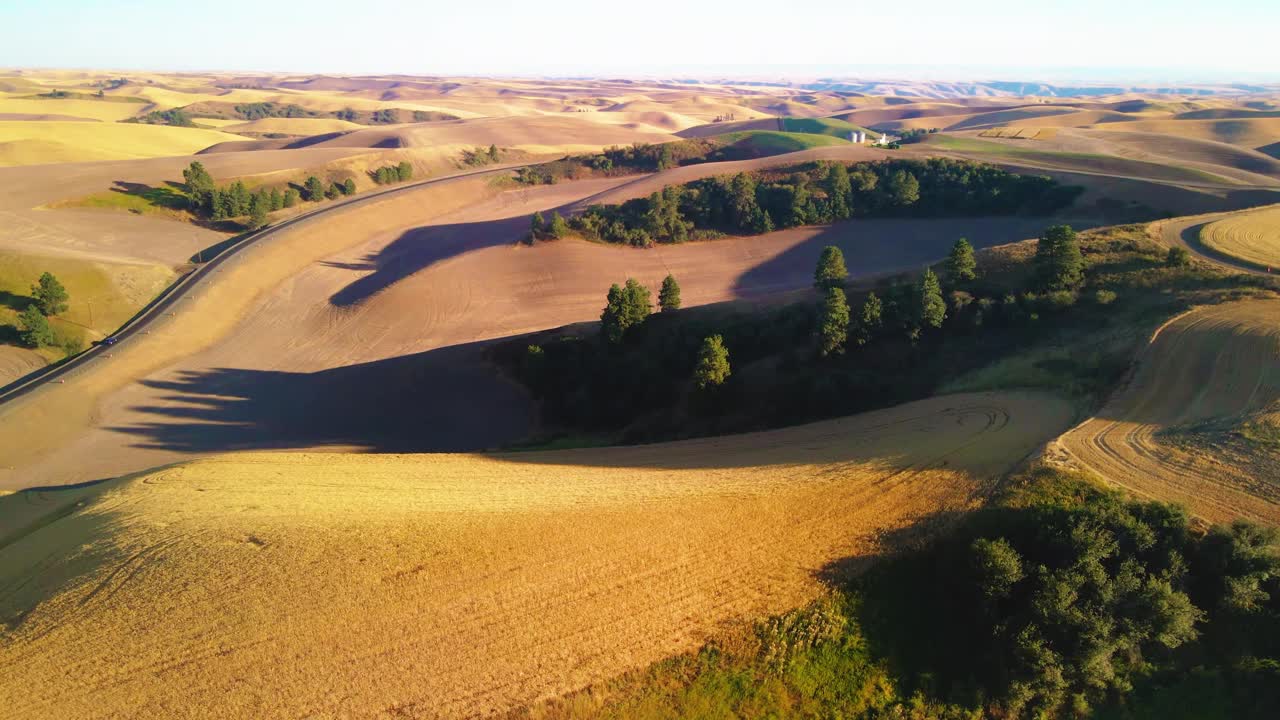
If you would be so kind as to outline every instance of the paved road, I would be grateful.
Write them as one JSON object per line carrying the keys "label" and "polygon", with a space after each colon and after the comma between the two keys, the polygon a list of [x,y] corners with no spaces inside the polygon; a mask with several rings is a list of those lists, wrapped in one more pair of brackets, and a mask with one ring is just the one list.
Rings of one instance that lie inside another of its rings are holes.
{"label": "paved road", "polygon": [[[147,329],[151,322],[164,315],[165,311],[192,293],[200,283],[211,276],[222,264],[245,248],[268,239],[281,230],[314,220],[325,215],[384,198],[390,195],[407,192],[432,184],[480,175],[502,173],[525,165],[514,164],[461,172],[397,186],[330,203],[252,233],[168,287],[148,305],[112,335],[118,344]],[[94,345],[87,350],[64,362],[23,377],[0,389],[0,405],[26,395],[74,370],[89,365],[98,357],[110,351],[110,346]]]}

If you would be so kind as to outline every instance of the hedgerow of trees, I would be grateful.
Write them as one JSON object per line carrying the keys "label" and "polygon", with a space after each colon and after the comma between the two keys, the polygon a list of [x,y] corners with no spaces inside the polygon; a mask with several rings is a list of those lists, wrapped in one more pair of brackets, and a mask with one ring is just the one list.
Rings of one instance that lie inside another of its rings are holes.
{"label": "hedgerow of trees", "polygon": [[1016,175],[989,165],[937,158],[925,160],[898,160],[850,164],[822,162],[764,172],[713,177],[667,187],[644,198],[633,199],[619,205],[596,205],[570,220],[571,227],[588,238],[643,247],[726,233],[750,235],[788,227],[832,222],[857,217],[929,217],[1018,214],[1047,215],[1072,203],[1080,188],[1062,186],[1048,177]]}
{"label": "hedgerow of trees", "polygon": [[327,187],[319,177],[309,175],[300,190],[293,187],[282,190],[276,187],[250,190],[239,180],[220,187],[199,161],[191,163],[183,172],[189,207],[196,215],[215,222],[245,218],[244,224],[251,230],[259,229],[267,223],[270,213],[281,209],[294,207],[300,199],[314,202],[354,194],[356,190],[355,181],[349,178],[341,182],[331,181]]}
{"label": "hedgerow of trees", "polygon": [[[553,339],[538,343],[536,363],[526,357],[527,344],[494,352],[513,354],[505,359],[540,401],[549,424],[600,431],[627,428],[627,440],[646,441],[673,437],[673,428],[698,428],[700,432],[722,432],[790,422],[799,422],[901,402],[930,394],[944,378],[981,366],[1079,303],[1079,290],[1048,291],[1034,272],[1013,275],[1030,280],[1016,287],[982,280],[954,280],[927,267],[916,276],[886,279],[871,291],[854,292],[843,286],[847,273],[837,247],[822,252],[815,264],[816,301],[747,311],[707,310],[664,312],[650,318],[650,293],[635,281],[609,289],[599,337]],[[767,372],[742,371],[728,378],[710,405],[685,397],[704,339],[718,334],[740,369],[764,361]],[[1074,234],[1047,230],[1045,244],[1062,243],[1053,253],[1067,257],[1080,253]],[[1085,308],[1101,307],[1103,294],[1100,287]]]}
{"label": "hedgerow of trees", "polygon": [[413,167],[408,161],[402,161],[396,165],[380,167],[370,173],[373,180],[380,185],[384,185],[407,181],[412,179],[414,174]]}
{"label": "hedgerow of trees", "polygon": [[625,147],[611,147],[598,154],[589,155],[567,156],[559,160],[517,169],[516,182],[533,185],[554,184],[561,181],[579,179],[592,176],[613,176],[653,172],[708,159],[708,153],[718,147],[714,142],[706,140],[687,140],[657,144],[638,143]]}

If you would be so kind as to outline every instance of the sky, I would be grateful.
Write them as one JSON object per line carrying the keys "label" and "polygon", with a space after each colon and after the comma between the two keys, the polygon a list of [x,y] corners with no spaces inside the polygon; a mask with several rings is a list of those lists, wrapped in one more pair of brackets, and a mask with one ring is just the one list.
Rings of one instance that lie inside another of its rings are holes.
{"label": "sky", "polygon": [[826,76],[956,80],[1259,81],[1280,80],[1280,55],[1274,35],[1280,24],[1279,0],[1106,0],[1037,0],[1009,3],[914,0],[881,4],[816,0],[796,3],[779,0],[633,0],[416,0],[224,0],[191,3],[153,0],[0,0],[0,66],[189,71],[216,70],[360,74],[745,76],[791,78]]}

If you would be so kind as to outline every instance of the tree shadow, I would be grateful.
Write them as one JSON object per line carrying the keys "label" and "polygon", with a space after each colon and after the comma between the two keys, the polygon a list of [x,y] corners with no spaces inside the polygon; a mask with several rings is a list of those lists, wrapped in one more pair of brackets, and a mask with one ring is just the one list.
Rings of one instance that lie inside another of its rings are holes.
{"label": "tree shadow", "polygon": [[358,304],[396,283],[441,262],[466,253],[497,246],[512,245],[522,239],[528,230],[528,216],[521,215],[489,221],[426,226],[408,230],[378,252],[370,254],[355,263],[325,262],[326,266],[343,269],[372,272],[355,280],[331,296],[329,302],[336,307],[349,307]]}
{"label": "tree shadow", "polygon": [[171,379],[141,381],[145,386],[165,392],[157,404],[130,408],[145,419],[134,424],[114,427],[110,430],[134,437],[136,447],[200,453],[257,448],[352,446],[383,452],[434,451],[472,451],[495,447],[525,437],[533,423],[533,406],[521,388],[503,378],[481,358],[482,342],[309,373],[222,368],[201,372],[181,372]]}
{"label": "tree shadow", "polygon": [[[22,340],[21,334],[16,326],[9,324],[0,324],[0,344],[25,347],[25,343]],[[17,378],[18,381],[23,378]]]}
{"label": "tree shadow", "polygon": [[161,208],[172,210],[189,210],[188,198],[183,193],[185,186],[179,183],[167,182],[164,187],[154,187],[145,184],[120,180],[115,180],[110,191],[141,198],[151,205]]}
{"label": "tree shadow", "polygon": [[8,308],[16,312],[22,312],[35,303],[35,299],[29,296],[20,295],[4,290],[0,290],[0,305]]}
{"label": "tree shadow", "polygon": [[[945,258],[955,241],[964,236],[977,250],[1036,237],[1048,226],[1060,221],[1049,217],[993,217],[932,219],[857,219],[821,227],[817,233],[745,272],[735,281],[735,290],[740,294],[759,293],[761,289],[792,289],[806,287],[812,283],[813,270],[824,247],[834,245],[842,250],[852,278],[903,272],[917,273],[923,266]],[[812,229],[794,229],[775,233],[780,238],[792,234],[812,232]]]}

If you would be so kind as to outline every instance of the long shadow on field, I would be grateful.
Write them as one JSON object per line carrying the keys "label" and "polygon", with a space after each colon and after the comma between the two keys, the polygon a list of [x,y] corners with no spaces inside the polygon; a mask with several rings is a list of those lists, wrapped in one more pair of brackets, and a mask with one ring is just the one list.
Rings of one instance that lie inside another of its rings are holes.
{"label": "long shadow on field", "polygon": [[520,215],[515,217],[491,221],[427,226],[409,230],[378,252],[367,256],[359,263],[326,263],[330,266],[348,270],[372,271],[347,285],[330,297],[330,304],[339,307],[348,307],[358,304],[382,290],[435,264],[465,253],[501,245],[510,245],[521,240],[529,231],[529,215]]}
{"label": "long shadow on field", "polygon": [[350,445],[377,451],[473,451],[516,441],[528,433],[533,419],[532,405],[520,388],[500,377],[480,356],[481,344],[476,343],[311,373],[220,368],[206,372],[182,372],[174,379],[144,380],[142,384],[168,392],[162,404],[132,408],[150,418],[144,422],[110,429],[136,438],[136,446],[184,452],[206,452],[256,448],[278,448]]}
{"label": "long shadow on field", "polygon": [[[813,270],[824,246],[834,245],[841,248],[851,274],[855,277],[905,271],[916,272],[923,266],[945,257],[957,239],[965,237],[978,249],[1036,237],[1048,226],[1062,221],[1051,218],[1003,217],[981,218],[915,219],[869,219],[848,221],[823,227],[814,235],[745,272],[736,280],[734,290],[741,295],[757,295],[767,291],[802,288],[812,284]],[[780,236],[797,231],[783,231]]]}

